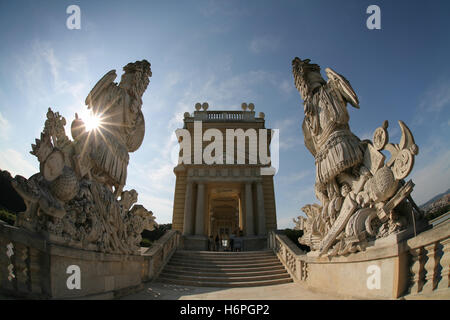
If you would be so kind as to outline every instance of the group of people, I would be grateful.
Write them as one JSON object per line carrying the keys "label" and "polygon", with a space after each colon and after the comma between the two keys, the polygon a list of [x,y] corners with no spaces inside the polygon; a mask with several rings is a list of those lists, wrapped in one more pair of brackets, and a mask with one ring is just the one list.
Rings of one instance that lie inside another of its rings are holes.
{"label": "group of people", "polygon": [[212,251],[231,251],[233,252],[242,251],[242,240],[241,236],[238,237],[234,234],[229,235],[228,233],[223,233],[219,234],[216,234],[216,236],[211,235],[209,238],[209,250]]}

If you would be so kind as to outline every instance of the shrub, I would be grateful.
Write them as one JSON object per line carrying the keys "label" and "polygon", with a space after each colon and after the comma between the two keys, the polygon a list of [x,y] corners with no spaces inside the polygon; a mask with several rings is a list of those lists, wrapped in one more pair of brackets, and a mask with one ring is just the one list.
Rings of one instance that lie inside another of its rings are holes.
{"label": "shrub", "polygon": [[298,238],[299,238],[303,235],[303,231],[301,230],[296,230],[287,228],[283,230],[283,234],[285,235],[294,243],[301,249],[306,252],[310,252],[310,248],[307,246],[299,243]]}
{"label": "shrub", "polygon": [[142,238],[142,240],[140,244],[141,247],[150,247],[152,245],[152,241],[146,238]]}
{"label": "shrub", "polygon": [[427,212],[425,216],[426,217],[428,221],[432,220],[450,211],[450,204],[440,208],[433,212]]}
{"label": "shrub", "polygon": [[164,235],[166,231],[171,229],[172,225],[173,224],[162,224],[160,225],[152,231],[144,230],[141,235],[142,235],[142,238],[144,238],[148,239],[153,242],[157,240]]}
{"label": "shrub", "polygon": [[0,220],[2,220],[11,225],[14,225],[16,220],[16,214],[9,212],[3,209],[0,209]]}

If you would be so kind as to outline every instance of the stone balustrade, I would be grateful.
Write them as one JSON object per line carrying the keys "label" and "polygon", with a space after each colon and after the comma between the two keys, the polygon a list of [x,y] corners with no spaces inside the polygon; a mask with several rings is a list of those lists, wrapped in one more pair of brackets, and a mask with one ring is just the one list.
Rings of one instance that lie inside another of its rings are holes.
{"label": "stone balustrade", "polygon": [[[106,299],[111,299],[143,288],[143,283],[155,279],[169,260],[180,244],[180,232],[173,230],[168,231],[149,248],[141,248],[140,254],[112,254],[53,244],[43,236],[7,224],[0,220],[0,294],[25,298],[52,299],[92,297]],[[81,280],[80,288],[71,288],[67,285],[70,275],[71,266],[78,267]]]}
{"label": "stone balustrade", "polygon": [[[392,239],[387,239],[368,247],[366,251],[339,257],[330,257],[306,254],[293,243],[287,236],[273,232],[269,232],[269,246],[277,255],[294,280],[304,285],[308,288],[352,298],[371,298],[394,299],[402,297],[414,299],[414,297],[423,298],[429,297],[450,298],[449,282],[450,248],[450,219],[432,228],[406,240],[394,234]],[[371,275],[370,271],[378,267],[380,280],[378,287],[374,288],[367,285]]]}
{"label": "stone balustrade", "polygon": [[269,234],[269,247],[276,253],[278,257],[295,281],[306,281],[308,274],[308,270],[307,262],[302,258],[305,254],[302,250],[295,245],[287,236],[271,231]]}
{"label": "stone balustrade", "polygon": [[409,273],[409,294],[413,295],[422,294],[428,295],[433,293],[437,290],[444,289],[448,290],[449,286],[450,244],[449,232],[450,228],[450,219],[423,233],[406,241],[410,258]]}
{"label": "stone balustrade", "polygon": [[148,248],[143,248],[143,252],[140,254],[144,257],[146,266],[143,269],[144,272],[143,277],[143,281],[149,281],[155,279],[159,274],[170,259],[173,254],[177,249],[180,245],[180,239],[181,235],[179,231],[173,230],[168,230],[162,237],[152,244],[152,246]]}
{"label": "stone balustrade", "polygon": [[264,120],[261,114],[257,118],[254,111],[194,111],[193,116],[189,115],[190,116],[185,115],[185,122],[195,121],[212,122],[253,122],[264,121]]}

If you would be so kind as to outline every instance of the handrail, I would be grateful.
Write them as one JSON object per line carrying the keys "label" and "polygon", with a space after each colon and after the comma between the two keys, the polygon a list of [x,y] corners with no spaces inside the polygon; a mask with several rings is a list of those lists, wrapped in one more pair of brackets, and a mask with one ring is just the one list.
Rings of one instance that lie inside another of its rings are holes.
{"label": "handrail", "polygon": [[304,258],[306,254],[299,248],[285,235],[277,234],[272,230],[269,234],[269,246],[274,252],[278,257],[289,273],[293,277],[295,281],[306,281],[308,274],[308,265]]}
{"label": "handrail", "polygon": [[141,254],[145,259],[148,263],[148,274],[144,278],[145,281],[151,280],[157,277],[168,262],[174,253],[180,245],[180,232],[176,230],[167,230],[163,236],[153,243],[151,247],[147,248],[146,250],[142,250]]}
{"label": "handrail", "polygon": [[429,223],[433,225],[434,226],[436,226],[440,224],[445,222],[450,219],[450,211],[448,211],[448,212],[441,215],[429,221]]}

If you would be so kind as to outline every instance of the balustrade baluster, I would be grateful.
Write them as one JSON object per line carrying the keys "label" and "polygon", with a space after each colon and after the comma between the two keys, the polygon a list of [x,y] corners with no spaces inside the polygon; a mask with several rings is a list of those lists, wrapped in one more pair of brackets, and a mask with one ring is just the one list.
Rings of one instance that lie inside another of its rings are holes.
{"label": "balustrade baluster", "polygon": [[410,289],[410,293],[414,294],[418,293],[422,290],[423,284],[423,268],[424,264],[423,259],[423,251],[424,251],[423,247],[418,247],[420,248],[411,249],[410,252],[412,259],[412,261],[410,269],[411,275],[412,285]]}
{"label": "balustrade baluster", "polygon": [[436,254],[437,242],[426,246],[425,248],[426,252],[427,260],[424,266],[425,272],[426,270],[425,278],[425,282],[423,288],[424,292],[429,292],[433,291],[436,287],[436,270],[437,266],[436,261]]}
{"label": "balustrade baluster", "polygon": [[441,247],[442,249],[442,253],[443,253],[439,262],[440,265],[442,269],[441,270],[441,278],[437,286],[437,289],[448,289],[450,286],[450,276],[449,272],[450,266],[450,238],[448,238],[440,242]]}

